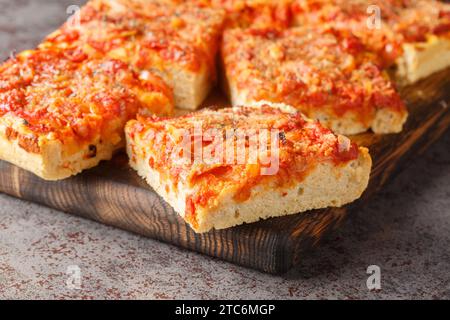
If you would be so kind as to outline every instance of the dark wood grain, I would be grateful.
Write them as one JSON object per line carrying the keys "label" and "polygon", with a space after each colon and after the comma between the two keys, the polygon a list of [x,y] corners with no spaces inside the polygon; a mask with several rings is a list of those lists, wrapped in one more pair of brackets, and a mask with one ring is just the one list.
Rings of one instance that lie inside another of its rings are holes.
{"label": "dark wood grain", "polygon": [[[361,203],[367,200],[400,170],[409,159],[416,157],[423,152],[446,131],[450,124],[450,70],[435,75],[413,86],[401,91],[406,100],[411,114],[402,134],[381,136],[368,133],[353,137],[358,143],[369,147],[374,163],[370,184],[362,199],[346,208],[319,210],[301,214],[272,219],[219,231],[214,231],[204,234],[195,234],[185,222],[142,180],[128,167],[126,155],[119,154],[112,160],[72,178],[57,182],[46,182],[28,172],[0,160],[0,191],[19,198],[35,202],[139,234],[245,266],[271,273],[282,273],[288,270],[292,265],[300,263],[306,251],[316,246],[320,239],[330,231],[339,226],[350,210],[356,210]],[[217,101],[217,97],[211,97],[209,101]]]}

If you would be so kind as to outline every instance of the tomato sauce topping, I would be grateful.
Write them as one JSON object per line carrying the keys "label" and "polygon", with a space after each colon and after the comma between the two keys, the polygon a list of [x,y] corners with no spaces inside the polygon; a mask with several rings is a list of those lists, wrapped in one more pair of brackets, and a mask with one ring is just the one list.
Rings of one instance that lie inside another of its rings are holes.
{"label": "tomato sauce topping", "polygon": [[270,0],[198,0],[196,1],[214,7],[223,8],[226,12],[226,20],[225,24],[227,28],[239,27],[244,28],[250,27],[257,28],[266,27],[282,29],[288,27],[291,23],[292,16],[290,8],[291,0],[278,0],[276,1]]}
{"label": "tomato sauce topping", "polygon": [[[126,121],[134,117],[139,112],[154,112],[164,114],[172,110],[172,98],[168,94],[169,90],[162,81],[155,76],[146,80],[142,79],[123,62],[111,59],[90,59],[78,49],[71,48],[66,50],[52,49],[30,50],[22,53],[0,66],[0,117],[5,118],[9,117],[19,121],[20,131],[24,135],[37,137],[52,133],[52,138],[69,141],[87,142],[98,136],[108,139],[110,135],[122,135],[121,131]],[[27,139],[21,145],[31,145],[27,149],[35,152],[38,150]]]}
{"label": "tomato sauce topping", "polygon": [[81,47],[91,56],[108,56],[122,60],[139,69],[155,69],[163,71],[167,68],[167,64],[175,64],[194,72],[198,72],[205,62],[213,74],[215,67],[215,56],[218,49],[218,40],[223,22],[223,12],[193,3],[176,3],[157,1],[118,0],[113,3],[103,0],[93,0],[83,7],[80,13],[79,24],[68,23],[47,38],[43,46],[54,46],[65,47],[70,46]]}
{"label": "tomato sauce topping", "polygon": [[[128,132],[132,140],[133,149],[139,148],[143,151],[151,155],[149,165],[160,173],[163,179],[171,182],[173,189],[177,191],[179,182],[186,188],[193,190],[186,199],[187,219],[195,224],[196,210],[201,207],[213,207],[216,200],[222,192],[231,192],[236,201],[246,201],[255,187],[263,187],[268,186],[283,189],[298,181],[302,181],[315,166],[325,162],[340,166],[358,158],[359,152],[358,146],[346,138],[334,135],[330,130],[323,127],[317,122],[306,120],[299,112],[285,111],[265,105],[259,107],[226,108],[215,111],[207,109],[199,112],[172,119],[162,119],[158,117],[147,118],[134,122]],[[267,144],[260,150],[268,150],[267,155],[253,148],[249,141],[261,141],[258,137],[269,132],[275,134],[266,140]],[[204,157],[199,161],[194,151],[196,143],[200,143]],[[188,150],[186,161],[181,161],[181,150]],[[230,149],[233,158],[226,158]],[[219,156],[213,161],[208,161],[215,156]],[[263,171],[274,167],[274,171]],[[239,159],[238,150],[243,157]],[[214,131],[214,140],[210,137]],[[214,151],[208,154],[204,150]],[[217,150],[223,150],[218,155]]]}
{"label": "tomato sauce topping", "polygon": [[367,51],[359,39],[351,34],[326,27],[324,28],[295,28],[282,31],[270,29],[229,30],[225,32],[222,51],[227,77],[246,97],[250,101],[266,100],[285,103],[294,106],[312,117],[318,112],[322,112],[332,117],[343,117],[349,112],[364,125],[369,126],[377,109],[386,108],[402,113],[406,112],[405,106],[391,81],[379,65],[377,57]]}
{"label": "tomato sauce topping", "polygon": [[[429,0],[372,0],[368,1],[354,0],[296,0],[292,7],[293,12],[300,24],[316,24],[331,23],[335,28],[352,31],[369,48],[382,57],[385,66],[391,66],[402,53],[402,45],[406,43],[426,41],[429,36],[434,34],[440,36],[450,37],[450,5],[439,1]],[[374,12],[368,13],[367,10],[370,5],[375,5],[380,8],[381,18],[381,28],[369,28],[367,24],[373,16]]]}

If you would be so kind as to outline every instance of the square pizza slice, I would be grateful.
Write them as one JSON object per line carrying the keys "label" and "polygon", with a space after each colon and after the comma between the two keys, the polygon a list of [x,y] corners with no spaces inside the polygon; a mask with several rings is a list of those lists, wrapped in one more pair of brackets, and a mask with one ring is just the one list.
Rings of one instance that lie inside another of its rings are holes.
{"label": "square pizza slice", "polygon": [[382,58],[385,66],[394,66],[398,82],[402,84],[410,84],[450,66],[450,4],[432,0],[311,0],[296,0],[292,7],[297,25],[318,24],[331,24],[335,29],[348,30],[361,39],[364,44]]}
{"label": "square pizza slice", "polygon": [[379,67],[376,56],[365,49],[364,45],[353,35],[340,32],[330,28],[310,27],[281,30],[267,29],[225,30],[222,49],[222,61],[225,72],[227,90],[231,96],[233,106],[246,105],[253,102],[264,100],[292,105],[311,118],[319,120],[327,127],[340,134],[357,134],[371,129],[376,133],[395,133],[400,131],[407,117],[407,110],[387,73]]}
{"label": "square pizza slice", "polygon": [[366,148],[359,147],[344,136],[336,135],[316,122],[306,118],[294,108],[285,105],[262,102],[258,105],[214,110],[205,108],[199,112],[171,119],[154,117],[130,121],[126,127],[127,149],[131,165],[190,225],[197,232],[206,232],[212,229],[222,229],[263,219],[297,213],[318,208],[342,206],[359,198],[367,186],[371,167],[371,159]]}
{"label": "square pizza slice", "polygon": [[216,79],[216,58],[224,17],[223,10],[188,2],[177,4],[173,1],[153,0],[92,0],[83,7],[80,12],[59,29],[48,37],[41,47],[61,47],[65,48],[80,47],[91,57],[100,57],[105,56],[127,62],[135,69],[143,72],[150,71],[159,75],[173,90],[176,106],[185,109],[196,109],[203,101],[208,94]]}
{"label": "square pizza slice", "polygon": [[114,151],[125,146],[124,134],[123,130],[126,122],[135,117],[138,112],[144,115],[156,114],[163,115],[173,113],[173,100],[170,90],[159,77],[149,73],[144,77],[140,77],[123,62],[113,59],[91,60],[79,50],[53,50],[33,50],[25,51],[0,66],[0,158],[32,172],[44,179],[51,180],[63,179],[98,164],[102,160],[110,159]]}

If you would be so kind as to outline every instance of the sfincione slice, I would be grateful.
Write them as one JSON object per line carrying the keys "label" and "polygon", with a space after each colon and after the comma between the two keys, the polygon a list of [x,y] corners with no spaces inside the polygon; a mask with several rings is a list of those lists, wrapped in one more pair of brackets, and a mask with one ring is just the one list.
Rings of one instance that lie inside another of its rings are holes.
{"label": "sfincione slice", "polygon": [[0,158],[32,172],[44,179],[55,180],[66,178],[96,165],[102,160],[110,159],[114,151],[125,146],[124,127],[127,121],[136,117],[137,113],[147,115],[155,113],[161,115],[171,114],[173,110],[173,101],[170,90],[158,76],[147,73],[144,78],[140,77],[123,62],[112,59],[89,59],[79,50],[47,50],[24,51],[0,66]]}
{"label": "sfincione slice", "polygon": [[319,120],[327,127],[340,134],[357,134],[371,129],[376,133],[399,133],[407,117],[407,110],[400,96],[384,70],[380,68],[374,55],[366,50],[365,46],[354,36],[329,28],[307,27],[283,30],[265,29],[229,30],[225,31],[222,48],[222,61],[225,72],[226,82],[233,106],[245,105],[262,100],[292,105],[311,118]]}
{"label": "sfincione slice", "polygon": [[395,66],[397,81],[402,84],[410,84],[450,66],[450,4],[433,0],[295,0],[292,6],[292,10],[296,23],[301,26],[308,25],[329,24],[340,30],[348,30],[361,39],[364,44],[381,58],[385,66]]}
{"label": "sfincione slice", "polygon": [[336,135],[316,122],[306,118],[294,108],[279,104],[260,103],[259,105],[215,110],[209,109],[171,119],[155,117],[129,121],[126,127],[127,149],[131,166],[173,207],[196,232],[206,232],[214,228],[221,229],[272,217],[284,216],[318,208],[342,206],[359,198],[367,186],[371,167],[371,159],[366,148],[359,147],[343,136]]}
{"label": "sfincione slice", "polygon": [[109,57],[123,61],[140,71],[148,71],[158,74],[173,90],[176,107],[187,109],[196,109],[203,101],[216,81],[216,59],[224,18],[223,10],[200,5],[194,2],[183,2],[178,4],[172,0],[91,0],[81,9],[80,13],[48,37],[41,47],[60,47],[67,48],[78,47],[91,57]]}

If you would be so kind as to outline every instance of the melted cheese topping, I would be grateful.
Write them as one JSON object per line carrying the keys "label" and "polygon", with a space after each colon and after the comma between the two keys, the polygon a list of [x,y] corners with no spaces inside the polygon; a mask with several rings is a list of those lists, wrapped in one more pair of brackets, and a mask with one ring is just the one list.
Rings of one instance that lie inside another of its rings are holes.
{"label": "melted cheese topping", "polygon": [[[169,88],[156,76],[148,74],[146,79],[142,79],[124,63],[117,60],[108,59],[104,60],[87,59],[86,55],[79,50],[28,50],[0,66],[0,116],[3,122],[13,119],[21,121],[18,128],[16,124],[14,131],[9,130],[11,138],[17,136],[16,129],[35,140],[42,136],[52,139],[57,139],[70,145],[70,142],[87,143],[98,137],[114,144],[121,140],[123,128],[127,120],[135,117],[138,112],[144,114],[155,113],[164,115],[172,112],[172,100]],[[37,148],[27,148],[33,152],[39,152]]]}
{"label": "melted cheese topping", "polygon": [[[179,184],[190,190],[186,201],[187,219],[195,224],[195,210],[200,207],[214,206],[215,201],[223,193],[230,195],[237,201],[244,201],[249,198],[252,190],[256,186],[268,185],[272,188],[283,188],[295,182],[303,180],[314,167],[323,162],[330,162],[338,166],[357,158],[359,154],[358,147],[344,137],[335,135],[318,123],[305,119],[299,112],[287,111],[265,105],[257,107],[227,108],[215,111],[207,109],[197,113],[171,119],[153,118],[141,119],[130,124],[127,129],[131,143],[132,157],[149,157],[149,166],[160,173],[163,180],[171,182],[171,188],[177,192]],[[278,136],[275,140],[268,139],[267,150],[273,150],[271,144],[275,143],[278,150],[278,170],[270,175],[263,175],[261,169],[269,164],[260,160],[261,153],[256,161],[250,160],[256,150],[251,148],[250,142],[257,138],[265,130],[275,130]],[[188,140],[188,150],[194,150],[196,143],[211,151],[212,157],[217,156],[216,151],[221,149],[223,158],[215,162],[209,162],[209,158],[197,159],[192,151],[188,162],[180,162],[180,146]],[[226,155],[228,149],[237,152],[238,148],[245,156],[245,162],[230,162]],[[228,139],[211,139],[211,130],[215,130],[216,136],[228,137]],[[239,142],[238,135],[245,132],[244,143]]]}
{"label": "melted cheese topping", "polygon": [[344,117],[349,110],[361,122],[369,126],[374,117],[376,109],[389,108],[396,112],[405,113],[406,109],[400,97],[387,76],[375,63],[376,57],[366,51],[364,47],[356,37],[325,28],[321,29],[295,28],[282,31],[267,29],[229,30],[224,34],[223,55],[227,77],[240,93],[244,94],[247,101],[269,100],[275,102],[282,102],[296,107],[312,117],[318,112],[330,113],[333,118]]}
{"label": "melted cheese topping", "polygon": [[[398,57],[402,55],[402,44],[407,43],[424,42],[431,35],[450,37],[450,5],[438,1],[430,0],[332,0],[296,0],[292,8],[301,24],[310,23],[317,24],[329,23],[339,29],[350,30],[357,36],[370,48],[383,57],[385,66],[393,64]],[[381,29],[369,28],[367,22],[373,14],[366,11],[371,4],[379,7],[381,11]]]}
{"label": "melted cheese topping", "polygon": [[211,6],[225,9],[226,13],[226,28],[243,27],[260,27],[285,28],[289,26],[291,22],[291,13],[290,8],[291,0],[196,0],[197,2]]}
{"label": "melted cheese topping", "polygon": [[66,24],[56,32],[49,36],[43,46],[78,47],[91,56],[106,55],[126,62],[137,68],[162,72],[174,66],[196,72],[205,66],[214,74],[215,64],[215,57],[218,47],[218,41],[223,21],[223,11],[188,3],[176,5],[173,1],[113,0],[93,0],[83,7],[80,14],[78,24],[74,21]]}

